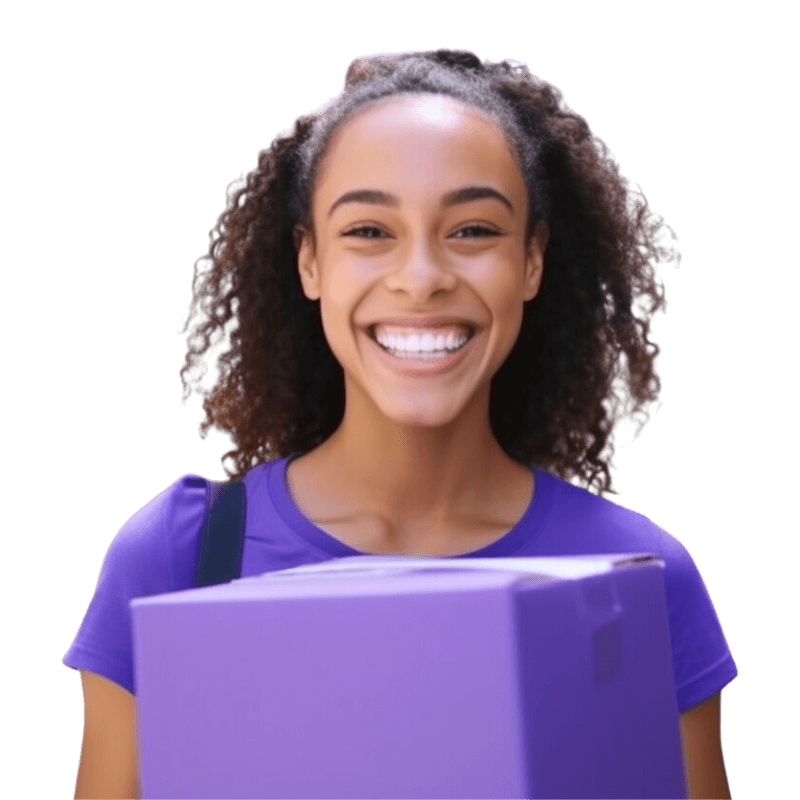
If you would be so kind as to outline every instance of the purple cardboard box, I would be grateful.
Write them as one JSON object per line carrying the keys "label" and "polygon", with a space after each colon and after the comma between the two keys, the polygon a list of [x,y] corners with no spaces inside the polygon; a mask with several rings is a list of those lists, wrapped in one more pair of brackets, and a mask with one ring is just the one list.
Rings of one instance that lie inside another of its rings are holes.
{"label": "purple cardboard box", "polygon": [[423,558],[400,556],[357,556],[131,601],[137,697],[140,784],[143,798],[686,798],[686,793],[662,562],[658,555],[642,553],[539,558]]}

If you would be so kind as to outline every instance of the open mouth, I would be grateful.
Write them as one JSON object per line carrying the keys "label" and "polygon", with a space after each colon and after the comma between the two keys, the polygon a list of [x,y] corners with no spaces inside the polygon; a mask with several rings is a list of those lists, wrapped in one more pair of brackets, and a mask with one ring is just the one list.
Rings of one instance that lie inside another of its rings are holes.
{"label": "open mouth", "polygon": [[394,350],[378,341],[375,331],[376,325],[371,325],[366,329],[368,337],[385,352],[398,358],[411,359],[423,361],[438,361],[462,350],[472,339],[475,335],[476,329],[474,325],[466,325],[466,339],[457,347],[453,347],[436,350]]}

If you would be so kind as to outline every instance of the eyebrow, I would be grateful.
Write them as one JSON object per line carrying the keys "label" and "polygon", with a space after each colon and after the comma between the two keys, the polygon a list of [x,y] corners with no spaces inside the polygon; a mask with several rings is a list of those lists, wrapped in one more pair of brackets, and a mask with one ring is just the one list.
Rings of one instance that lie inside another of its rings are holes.
{"label": "eyebrow", "polygon": [[[507,197],[492,187],[471,185],[446,193],[441,200],[441,208],[446,208],[480,199],[496,199],[504,204],[514,213],[513,206]],[[400,206],[400,200],[394,195],[378,190],[360,189],[347,192],[334,202],[329,211],[328,218],[330,218],[337,207],[348,202],[355,202],[375,204],[396,208]]]}

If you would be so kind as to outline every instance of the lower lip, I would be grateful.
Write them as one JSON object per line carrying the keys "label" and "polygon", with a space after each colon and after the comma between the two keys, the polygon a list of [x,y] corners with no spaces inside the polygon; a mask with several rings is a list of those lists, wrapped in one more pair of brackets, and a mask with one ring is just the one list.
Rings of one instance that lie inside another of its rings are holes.
{"label": "lower lip", "polygon": [[377,351],[382,362],[395,371],[404,375],[422,377],[439,375],[455,367],[465,356],[472,346],[478,335],[477,330],[466,344],[458,350],[440,360],[432,361],[425,361],[399,357],[394,356],[379,345],[369,334],[365,334]]}

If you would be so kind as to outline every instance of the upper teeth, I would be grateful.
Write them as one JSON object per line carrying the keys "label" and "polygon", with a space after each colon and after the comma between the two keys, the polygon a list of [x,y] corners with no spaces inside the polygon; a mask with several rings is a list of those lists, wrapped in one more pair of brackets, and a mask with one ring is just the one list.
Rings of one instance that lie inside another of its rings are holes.
{"label": "upper teeth", "polygon": [[446,349],[454,349],[461,346],[468,338],[467,333],[457,328],[448,329],[422,330],[408,335],[392,334],[378,328],[376,332],[376,340],[384,346],[394,350],[417,351],[430,351]]}

